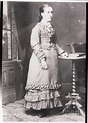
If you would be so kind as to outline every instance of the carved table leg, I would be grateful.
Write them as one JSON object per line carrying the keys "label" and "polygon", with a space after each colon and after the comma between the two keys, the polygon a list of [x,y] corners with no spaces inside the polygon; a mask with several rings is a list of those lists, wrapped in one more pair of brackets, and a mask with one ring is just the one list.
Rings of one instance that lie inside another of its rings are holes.
{"label": "carved table leg", "polygon": [[75,63],[76,62],[72,61],[72,74],[73,78],[72,85],[72,93],[70,94],[69,92],[68,95],[65,97],[70,99],[68,103],[65,104],[66,107],[63,109],[62,114],[66,112],[66,110],[71,108],[72,105],[73,109],[77,108],[77,109],[83,117],[84,115],[84,113],[81,108],[82,107],[81,104],[79,104],[78,100],[81,99],[79,95],[76,91],[76,74],[75,67]]}

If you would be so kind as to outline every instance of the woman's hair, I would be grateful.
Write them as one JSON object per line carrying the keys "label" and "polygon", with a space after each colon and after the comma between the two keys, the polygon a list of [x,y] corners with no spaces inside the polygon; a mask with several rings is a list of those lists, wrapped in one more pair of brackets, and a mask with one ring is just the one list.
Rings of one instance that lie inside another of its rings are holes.
{"label": "woman's hair", "polygon": [[45,12],[44,11],[44,8],[47,7],[51,7],[51,6],[47,4],[43,4],[39,9],[39,21],[38,19],[39,23],[42,19],[42,17],[41,13]]}

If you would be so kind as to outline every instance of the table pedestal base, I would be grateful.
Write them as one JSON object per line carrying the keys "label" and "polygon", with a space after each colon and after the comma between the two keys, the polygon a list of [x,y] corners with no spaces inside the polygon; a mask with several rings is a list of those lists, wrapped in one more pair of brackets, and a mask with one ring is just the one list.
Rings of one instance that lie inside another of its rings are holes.
{"label": "table pedestal base", "polygon": [[79,112],[82,116],[85,116],[83,110],[81,109],[82,105],[76,100],[82,99],[78,96],[80,95],[76,93],[71,93],[70,95],[70,93],[65,97],[70,99],[70,101],[64,105],[66,105],[66,106],[63,110],[61,114],[63,114],[67,112],[68,113],[70,112],[70,108],[72,113],[72,108],[75,112],[75,113]]}
{"label": "table pedestal base", "polygon": [[[72,53],[71,55],[70,53],[68,57],[58,57],[64,59],[72,60],[72,89],[71,93],[67,93],[69,94],[65,97],[70,99],[69,102],[64,105],[67,107],[64,108],[61,114],[66,113],[68,110],[68,114],[70,112],[69,109],[71,109],[71,113],[73,108],[74,110],[77,109],[75,110],[80,112],[79,113],[83,116],[85,116],[83,110],[80,108],[82,107],[78,101],[80,99],[81,99],[78,93],[77,92],[76,88],[77,76],[76,66],[75,65],[76,61],[80,60],[81,59],[85,59],[86,57],[85,53],[84,56],[81,52],[81,54],[80,53],[76,54],[77,53]],[[83,55],[81,56],[79,55]]]}

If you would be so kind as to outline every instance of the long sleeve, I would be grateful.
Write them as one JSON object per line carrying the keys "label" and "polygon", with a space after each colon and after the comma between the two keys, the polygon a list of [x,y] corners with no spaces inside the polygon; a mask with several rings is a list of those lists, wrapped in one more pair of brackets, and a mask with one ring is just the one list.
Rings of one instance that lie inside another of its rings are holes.
{"label": "long sleeve", "polygon": [[59,48],[59,46],[56,42],[56,46],[57,50],[59,56],[60,55],[65,52],[64,51],[60,46]]}
{"label": "long sleeve", "polygon": [[58,55],[61,55],[64,51],[58,44],[57,39],[56,32],[54,36],[54,40],[56,43],[56,47]]}
{"label": "long sleeve", "polygon": [[40,35],[39,29],[37,25],[32,29],[32,30],[30,44],[31,42],[31,46],[34,51],[34,52],[39,60],[40,61],[42,60],[40,59],[45,59],[46,57],[41,47],[39,35]]}

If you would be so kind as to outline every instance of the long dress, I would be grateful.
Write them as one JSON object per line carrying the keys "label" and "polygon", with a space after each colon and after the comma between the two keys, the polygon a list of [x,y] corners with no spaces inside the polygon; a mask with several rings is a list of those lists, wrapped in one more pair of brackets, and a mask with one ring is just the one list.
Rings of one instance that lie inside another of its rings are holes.
{"label": "long dress", "polygon": [[[56,38],[56,34],[54,29],[52,25],[50,24],[46,24],[45,26],[42,22],[38,22],[32,30],[31,35],[30,43],[33,50],[33,52],[30,60],[28,74],[27,79],[27,83],[25,88],[26,90],[25,101],[26,99],[25,108],[30,109],[32,108],[33,109],[37,110],[50,108],[57,107],[61,107],[62,105],[60,95],[61,82],[60,79],[59,65],[58,60],[58,55],[62,53],[63,51],[57,44]],[[41,60],[45,58],[48,68],[47,70],[42,69],[41,64]]]}

